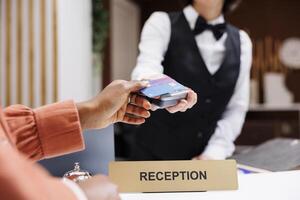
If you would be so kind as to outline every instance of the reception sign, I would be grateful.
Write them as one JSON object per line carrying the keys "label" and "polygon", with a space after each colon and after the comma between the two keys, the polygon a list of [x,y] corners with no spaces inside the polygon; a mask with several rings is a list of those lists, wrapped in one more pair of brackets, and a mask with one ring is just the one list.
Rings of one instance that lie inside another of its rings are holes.
{"label": "reception sign", "polygon": [[118,185],[121,192],[172,192],[195,191],[224,190],[234,190],[238,189],[237,172],[236,162],[233,160],[226,160],[224,161],[149,161],[127,162],[111,162],[109,168],[109,175],[112,181]]}

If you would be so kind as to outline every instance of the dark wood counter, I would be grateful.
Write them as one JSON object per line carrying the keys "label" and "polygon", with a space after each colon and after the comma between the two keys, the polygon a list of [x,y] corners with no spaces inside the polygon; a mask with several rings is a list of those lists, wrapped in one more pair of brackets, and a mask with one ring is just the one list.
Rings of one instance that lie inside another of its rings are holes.
{"label": "dark wood counter", "polygon": [[247,114],[245,123],[241,134],[236,141],[236,145],[257,145],[274,138],[279,137],[296,138],[300,138],[300,105],[296,104],[297,105],[281,107],[277,106],[259,106],[251,107]]}

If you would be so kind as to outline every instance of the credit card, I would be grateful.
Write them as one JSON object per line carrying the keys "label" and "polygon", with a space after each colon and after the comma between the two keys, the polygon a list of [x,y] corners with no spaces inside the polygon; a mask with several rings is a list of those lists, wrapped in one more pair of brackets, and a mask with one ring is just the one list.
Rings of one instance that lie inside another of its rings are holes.
{"label": "credit card", "polygon": [[146,96],[152,98],[157,97],[162,95],[175,93],[184,90],[188,89],[187,88],[173,79],[168,76],[164,75],[163,77],[157,79],[151,80],[147,80],[149,81],[149,85],[148,87],[141,90],[139,92]]}

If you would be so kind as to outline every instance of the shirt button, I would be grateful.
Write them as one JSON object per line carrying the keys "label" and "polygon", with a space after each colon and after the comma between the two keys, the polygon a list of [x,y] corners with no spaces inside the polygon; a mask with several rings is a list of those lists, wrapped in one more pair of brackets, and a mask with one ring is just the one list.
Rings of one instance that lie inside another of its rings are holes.
{"label": "shirt button", "polygon": [[197,137],[198,138],[202,138],[203,134],[202,132],[198,132]]}
{"label": "shirt button", "polygon": [[204,101],[208,104],[211,103],[211,99],[209,98],[208,98]]}

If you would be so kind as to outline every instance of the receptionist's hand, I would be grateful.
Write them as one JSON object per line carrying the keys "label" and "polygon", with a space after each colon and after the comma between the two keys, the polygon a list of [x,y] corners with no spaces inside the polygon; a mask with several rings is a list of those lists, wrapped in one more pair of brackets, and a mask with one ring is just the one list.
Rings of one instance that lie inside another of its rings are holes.
{"label": "receptionist's hand", "polygon": [[[194,91],[190,89],[190,91],[189,91],[186,99],[180,101],[177,105],[170,107],[166,108],[167,111],[171,113],[182,112],[184,112],[189,109],[193,107],[197,102],[197,95]],[[138,80],[153,80],[161,78],[165,76],[164,74],[150,74],[148,75],[144,75]],[[154,111],[158,109],[160,108],[154,105],[151,105],[151,110]]]}
{"label": "receptionist's hand", "polygon": [[198,155],[200,156],[195,156],[195,157],[191,159],[193,160],[214,160],[212,158],[204,155]]}
{"label": "receptionist's hand", "polygon": [[88,129],[103,128],[113,123],[120,122],[137,125],[144,123],[146,118],[150,117],[150,112],[148,111],[151,107],[151,104],[145,99],[141,97],[131,94],[143,88],[148,86],[148,82],[144,81],[131,81],[117,80],[108,85],[104,90],[91,100],[77,104],[80,120],[83,129]]}
{"label": "receptionist's hand", "polygon": [[165,109],[169,112],[172,113],[181,112],[185,112],[186,110],[191,108],[196,104],[197,100],[197,95],[194,91],[190,89],[190,90],[187,95],[187,98],[183,100],[182,100],[176,105]]}
{"label": "receptionist's hand", "polygon": [[120,195],[119,197],[118,187],[108,179],[108,177],[101,175],[97,175],[85,181],[78,184],[84,192],[87,197],[87,199],[92,200],[121,200]]}

